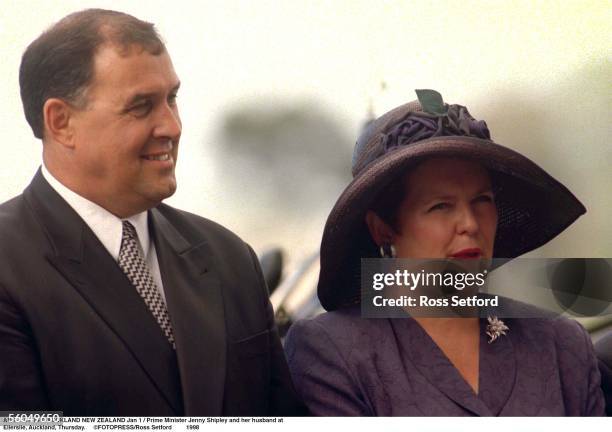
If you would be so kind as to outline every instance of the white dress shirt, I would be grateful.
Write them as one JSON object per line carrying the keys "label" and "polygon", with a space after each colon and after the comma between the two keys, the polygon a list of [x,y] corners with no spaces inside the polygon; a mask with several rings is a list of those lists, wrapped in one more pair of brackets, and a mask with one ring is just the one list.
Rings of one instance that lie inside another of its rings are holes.
{"label": "white dress shirt", "polygon": [[[72,208],[86,223],[114,259],[118,261],[122,238],[123,225],[122,220],[95,203],[77,194],[58,181],[47,169],[43,162],[42,167],[42,175],[50,185]],[[125,219],[135,227],[142,250],[145,256],[145,261],[165,303],[166,302],[155,246],[149,235],[147,212],[145,211]]]}

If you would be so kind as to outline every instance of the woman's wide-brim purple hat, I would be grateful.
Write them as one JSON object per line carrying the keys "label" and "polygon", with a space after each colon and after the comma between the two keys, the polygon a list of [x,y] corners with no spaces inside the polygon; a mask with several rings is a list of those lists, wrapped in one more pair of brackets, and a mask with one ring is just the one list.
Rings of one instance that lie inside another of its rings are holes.
{"label": "woman's wide-brim purple hat", "polygon": [[559,234],[587,210],[581,202],[563,185],[526,157],[492,141],[485,121],[476,121],[463,106],[445,104],[440,94],[432,90],[417,90],[418,100],[398,107],[369,123],[355,144],[352,166],[353,179],[338,199],[327,220],[324,230],[320,254],[320,275],[318,285],[318,296],[323,307],[329,311],[356,304],[360,301],[360,270],[361,258],[377,257],[379,248],[371,238],[365,222],[365,214],[386,187],[425,159],[436,157],[468,159],[479,163],[489,170],[495,189],[495,199],[498,211],[498,223],[493,255],[497,258],[514,258],[545,244]]}

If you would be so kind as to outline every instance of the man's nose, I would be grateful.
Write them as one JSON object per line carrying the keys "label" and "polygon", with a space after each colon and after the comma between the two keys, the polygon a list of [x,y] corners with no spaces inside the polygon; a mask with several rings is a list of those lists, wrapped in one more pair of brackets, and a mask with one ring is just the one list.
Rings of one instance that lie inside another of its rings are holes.
{"label": "man's nose", "polygon": [[180,137],[182,129],[182,125],[178,111],[177,106],[164,105],[158,114],[157,123],[154,132],[154,136],[162,138],[169,138],[173,140],[176,140]]}
{"label": "man's nose", "polygon": [[458,207],[457,219],[457,233],[460,234],[474,235],[479,229],[479,224],[477,216],[473,208],[469,204],[465,204]]}

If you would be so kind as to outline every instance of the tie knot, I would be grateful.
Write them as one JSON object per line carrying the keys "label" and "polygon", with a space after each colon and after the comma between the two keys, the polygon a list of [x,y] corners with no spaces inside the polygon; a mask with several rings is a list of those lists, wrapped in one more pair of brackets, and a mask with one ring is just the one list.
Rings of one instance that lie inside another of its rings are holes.
{"label": "tie knot", "polygon": [[134,226],[129,222],[129,221],[126,220],[122,221],[123,229],[123,235],[122,233],[123,238],[128,238],[136,240],[138,239],[138,236]]}

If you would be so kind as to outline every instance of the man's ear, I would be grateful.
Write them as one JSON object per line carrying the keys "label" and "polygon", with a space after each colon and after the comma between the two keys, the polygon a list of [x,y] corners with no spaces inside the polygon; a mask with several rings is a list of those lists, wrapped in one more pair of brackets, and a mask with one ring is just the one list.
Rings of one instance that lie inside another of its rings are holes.
{"label": "man's ear", "polygon": [[396,235],[395,231],[374,212],[370,210],[366,212],[365,220],[367,225],[371,236],[375,243],[379,246],[384,245],[388,245],[393,244]]}
{"label": "man's ear", "polygon": [[73,115],[73,109],[69,104],[62,100],[57,98],[50,98],[45,101],[43,107],[44,133],[55,141],[68,148],[74,148],[71,118]]}

